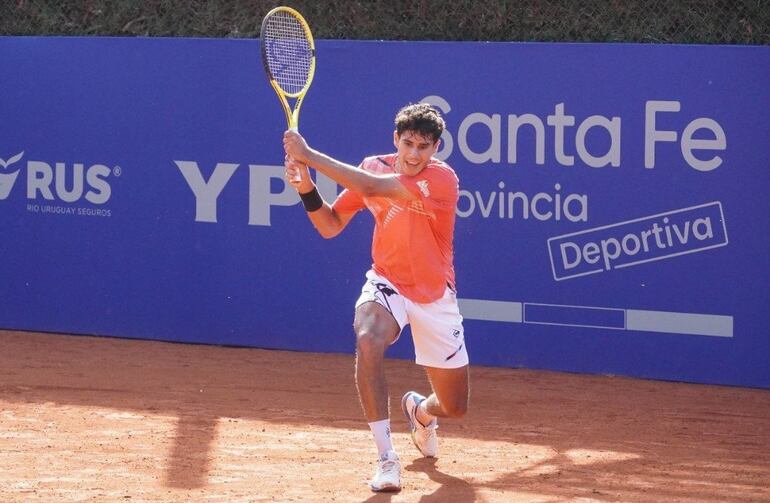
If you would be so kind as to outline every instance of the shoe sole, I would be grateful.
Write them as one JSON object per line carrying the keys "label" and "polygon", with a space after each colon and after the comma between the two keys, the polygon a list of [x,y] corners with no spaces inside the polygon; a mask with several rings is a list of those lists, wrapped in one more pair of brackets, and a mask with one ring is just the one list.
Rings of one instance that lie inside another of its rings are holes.
{"label": "shoe sole", "polygon": [[[401,401],[402,411],[406,418],[408,422],[410,428],[410,432],[414,441],[413,435],[415,430],[416,430],[416,426],[413,422],[406,403],[409,396],[414,394],[413,392],[409,392],[403,396]],[[416,405],[420,405],[417,403],[416,401]]]}
{"label": "shoe sole", "polygon": [[374,488],[376,487],[370,485],[371,490],[374,492],[398,492],[402,489],[401,488],[400,486],[386,486],[379,488]]}

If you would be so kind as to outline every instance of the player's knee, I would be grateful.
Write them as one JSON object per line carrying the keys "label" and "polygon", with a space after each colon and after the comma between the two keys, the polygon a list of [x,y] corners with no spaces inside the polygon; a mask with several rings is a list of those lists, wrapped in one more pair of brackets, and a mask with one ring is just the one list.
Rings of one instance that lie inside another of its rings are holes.
{"label": "player's knee", "polygon": [[356,349],[358,354],[362,356],[380,356],[384,355],[387,345],[386,338],[380,333],[375,330],[365,329],[360,329],[356,331]]}
{"label": "player's knee", "polygon": [[446,402],[441,404],[444,412],[448,417],[457,418],[463,417],[467,413],[468,407],[468,403],[467,399],[463,400],[455,400]]}

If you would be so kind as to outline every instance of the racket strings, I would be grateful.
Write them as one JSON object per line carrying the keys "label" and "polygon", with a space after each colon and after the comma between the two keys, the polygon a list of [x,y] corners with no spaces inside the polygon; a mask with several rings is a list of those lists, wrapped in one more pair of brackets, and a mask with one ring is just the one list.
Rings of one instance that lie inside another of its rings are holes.
{"label": "racket strings", "polygon": [[286,94],[298,94],[305,86],[310,74],[313,52],[310,42],[302,25],[294,16],[286,12],[277,12],[265,21],[261,35],[265,45],[268,67],[272,77]]}

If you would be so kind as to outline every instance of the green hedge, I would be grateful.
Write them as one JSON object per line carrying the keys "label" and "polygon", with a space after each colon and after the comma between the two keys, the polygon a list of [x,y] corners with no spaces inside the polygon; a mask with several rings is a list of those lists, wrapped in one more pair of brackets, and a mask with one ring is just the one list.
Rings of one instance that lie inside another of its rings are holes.
{"label": "green hedge", "polygon": [[[284,3],[300,10],[308,20],[317,38],[338,39],[522,41],[554,41],[676,43],[770,44],[770,0],[683,0],[679,1],[653,0],[541,0],[467,0],[443,1],[433,0],[387,1],[297,0]],[[1,0],[0,5],[0,35],[81,35],[199,37],[257,37],[262,16],[277,3],[260,0],[78,0]]]}

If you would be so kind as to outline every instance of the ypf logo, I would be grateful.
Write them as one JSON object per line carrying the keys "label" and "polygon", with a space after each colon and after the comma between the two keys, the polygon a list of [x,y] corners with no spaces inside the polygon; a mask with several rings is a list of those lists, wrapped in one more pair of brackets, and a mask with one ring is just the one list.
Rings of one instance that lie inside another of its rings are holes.
{"label": "ypf logo", "polygon": [[23,157],[24,153],[23,151],[5,160],[0,157],[0,200],[5,200],[9,195],[18,177],[19,173],[18,167],[14,169],[12,166],[18,162]]}

